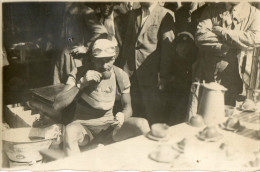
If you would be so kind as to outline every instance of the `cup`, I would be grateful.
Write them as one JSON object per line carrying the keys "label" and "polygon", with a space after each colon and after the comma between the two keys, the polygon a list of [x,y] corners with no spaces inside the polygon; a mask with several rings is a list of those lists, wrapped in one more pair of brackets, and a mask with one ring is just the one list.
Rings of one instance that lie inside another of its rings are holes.
{"label": "cup", "polygon": [[152,153],[153,159],[154,159],[160,162],[171,162],[176,159],[177,159],[180,154],[181,153],[177,151],[173,149],[172,149],[170,145],[160,145],[155,152]]}
{"label": "cup", "polygon": [[151,127],[151,134],[155,137],[162,138],[166,137],[168,133],[169,127],[167,124],[161,123],[155,123],[157,124],[153,124]]}
{"label": "cup", "polygon": [[203,116],[197,115],[193,116],[192,116],[190,120],[190,125],[196,127],[200,127],[204,125],[204,121],[202,117]]}

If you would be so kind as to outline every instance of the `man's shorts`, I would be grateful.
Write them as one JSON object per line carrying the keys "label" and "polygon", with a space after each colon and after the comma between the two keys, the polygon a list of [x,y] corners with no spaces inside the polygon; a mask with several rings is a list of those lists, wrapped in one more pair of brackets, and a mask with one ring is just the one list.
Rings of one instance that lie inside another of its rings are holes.
{"label": "man's shorts", "polygon": [[92,141],[94,138],[96,136],[101,132],[108,129],[111,125],[111,124],[114,120],[114,115],[113,117],[112,109],[107,111],[97,110],[95,110],[88,106],[84,105],[78,103],[75,112],[75,117],[73,122],[72,123],[72,124],[77,123],[82,127],[82,131],[81,129],[83,136],[88,135],[89,139],[89,141]]}
{"label": "man's shorts", "polygon": [[76,123],[80,125],[77,125],[81,127],[81,131],[82,133],[85,137],[88,136],[89,140],[90,141],[91,141],[99,134],[103,131],[107,130],[107,129],[112,126],[109,124],[101,125],[97,126],[87,125],[79,121],[75,121],[70,124],[74,124]]}

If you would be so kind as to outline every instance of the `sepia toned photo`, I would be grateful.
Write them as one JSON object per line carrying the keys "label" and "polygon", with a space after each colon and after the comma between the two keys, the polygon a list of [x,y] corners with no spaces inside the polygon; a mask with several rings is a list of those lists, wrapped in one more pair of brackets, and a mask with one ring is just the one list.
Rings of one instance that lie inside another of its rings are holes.
{"label": "sepia toned photo", "polygon": [[31,1],[1,2],[2,28],[2,126],[1,141],[2,147],[1,170],[55,171],[60,170],[102,171],[132,170],[139,171],[155,171],[159,170],[182,171],[204,170],[209,171],[260,171],[260,2],[248,2],[161,1],[157,0],[144,2],[134,1],[111,2],[107,1]]}

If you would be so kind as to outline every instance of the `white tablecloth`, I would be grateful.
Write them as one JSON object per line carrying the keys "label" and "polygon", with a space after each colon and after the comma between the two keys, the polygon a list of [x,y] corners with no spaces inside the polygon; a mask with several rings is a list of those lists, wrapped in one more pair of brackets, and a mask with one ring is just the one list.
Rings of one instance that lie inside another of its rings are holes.
{"label": "white tablecloth", "polygon": [[[260,167],[251,168],[247,165],[250,160],[254,160],[255,156],[254,152],[260,151],[260,139],[251,136],[255,132],[238,134],[219,129],[219,132],[223,134],[223,138],[216,142],[205,142],[197,139],[195,135],[204,128],[195,128],[183,123],[170,128],[170,138],[168,141],[160,142],[151,140],[144,136],[140,136],[99,148],[81,153],[77,155],[45,164],[35,168],[34,170],[59,170],[63,169],[84,170],[88,170],[95,171],[99,170],[103,171],[126,170],[151,171],[152,170],[230,170],[234,171],[243,170],[259,170]],[[159,163],[154,161],[149,158],[149,154],[162,144],[173,145],[184,138],[187,138],[187,146],[185,150],[185,153],[171,163]],[[232,145],[233,148],[238,151],[237,154],[237,158],[228,160],[223,151],[218,147],[222,144],[227,142]]]}

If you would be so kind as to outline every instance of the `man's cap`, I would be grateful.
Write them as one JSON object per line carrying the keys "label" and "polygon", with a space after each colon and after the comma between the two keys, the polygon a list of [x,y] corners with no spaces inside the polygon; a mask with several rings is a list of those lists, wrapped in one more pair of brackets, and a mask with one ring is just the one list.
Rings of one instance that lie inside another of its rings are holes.
{"label": "man's cap", "polygon": [[92,48],[92,54],[95,58],[110,57],[116,56],[116,49],[117,43],[114,41],[113,41],[106,39],[100,39],[96,40]]}
{"label": "man's cap", "polygon": [[177,34],[177,36],[176,41],[179,42],[183,42],[183,43],[187,42],[187,43],[195,41],[194,40],[194,39],[193,35],[189,32],[181,32]]}

